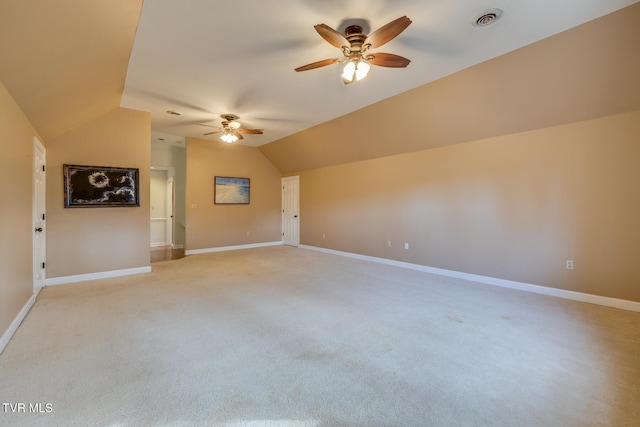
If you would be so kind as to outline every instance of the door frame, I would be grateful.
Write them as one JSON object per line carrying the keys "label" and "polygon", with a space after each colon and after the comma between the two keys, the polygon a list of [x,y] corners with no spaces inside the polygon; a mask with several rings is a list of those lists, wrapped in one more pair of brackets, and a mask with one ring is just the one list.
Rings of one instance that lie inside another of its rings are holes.
{"label": "door frame", "polygon": [[[46,277],[46,202],[46,148],[35,135],[33,138],[33,166],[32,189],[32,222],[33,226],[32,243],[32,254],[33,262],[32,266],[33,282],[33,291],[36,296],[45,285]],[[41,153],[41,164],[38,160]],[[35,230],[39,228],[43,229],[40,232]]]}
{"label": "door frame", "polygon": [[[285,177],[281,179],[282,190],[281,201],[282,216],[281,220],[282,236],[282,243],[285,244],[296,247],[299,247],[300,243],[300,204],[299,195],[300,183],[299,176],[291,176],[289,177]],[[284,195],[285,187],[285,182],[294,180],[297,184],[296,186],[297,192],[295,195],[295,200],[296,208],[295,217],[296,221],[294,222],[295,226],[295,234],[296,238],[295,244],[286,243],[285,235],[286,231],[286,221],[287,221],[285,209],[285,199]]]}
{"label": "door frame", "polygon": [[166,224],[166,231],[167,243],[173,248],[175,247],[174,236],[175,208],[175,197],[174,193],[175,189],[175,167],[169,166],[158,166],[152,165],[150,170],[161,171],[166,171],[167,178],[165,182],[166,188],[165,187],[166,195],[166,203],[164,215],[167,219]]}

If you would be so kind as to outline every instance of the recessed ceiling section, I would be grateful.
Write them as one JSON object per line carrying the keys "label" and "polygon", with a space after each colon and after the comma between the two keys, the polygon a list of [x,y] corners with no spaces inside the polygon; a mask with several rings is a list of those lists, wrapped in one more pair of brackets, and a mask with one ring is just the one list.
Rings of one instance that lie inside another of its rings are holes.
{"label": "recessed ceiling section", "polygon": [[163,132],[152,130],[151,133],[151,141],[152,145],[163,146],[170,146],[182,148],[186,148],[186,137],[170,134]]}

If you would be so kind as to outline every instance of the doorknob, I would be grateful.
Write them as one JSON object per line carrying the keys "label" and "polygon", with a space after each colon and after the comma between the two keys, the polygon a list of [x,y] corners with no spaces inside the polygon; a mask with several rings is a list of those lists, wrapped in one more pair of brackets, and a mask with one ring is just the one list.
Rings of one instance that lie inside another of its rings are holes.
{"label": "doorknob", "polygon": [[37,232],[41,232],[43,231],[42,227],[39,227],[34,230]]}
{"label": "doorknob", "polygon": [[294,215],[294,218],[298,218],[298,215]]}

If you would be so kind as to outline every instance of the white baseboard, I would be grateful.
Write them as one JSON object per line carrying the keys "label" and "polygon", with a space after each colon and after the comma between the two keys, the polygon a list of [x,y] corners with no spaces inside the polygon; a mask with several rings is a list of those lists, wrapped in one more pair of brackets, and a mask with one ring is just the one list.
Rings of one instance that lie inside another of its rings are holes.
{"label": "white baseboard", "polygon": [[36,301],[36,295],[32,295],[26,303],[12,322],[9,327],[4,333],[0,339],[0,354],[2,353],[15,333],[22,322]]}
{"label": "white baseboard", "polygon": [[154,248],[161,247],[171,246],[172,249],[182,249],[184,245],[180,244],[176,244],[160,243],[152,243],[151,245],[150,243],[150,248]]}
{"label": "white baseboard", "polygon": [[52,286],[64,284],[108,278],[118,277],[122,276],[145,273],[153,271],[149,265],[148,267],[142,267],[102,272],[59,277],[49,278],[45,279],[45,286]]}
{"label": "white baseboard", "polygon": [[274,242],[269,242],[250,244],[230,246],[210,248],[201,249],[185,250],[185,255],[201,254],[203,253],[220,252],[243,249],[256,248],[270,246],[274,246],[283,245],[282,241],[276,241]]}
{"label": "white baseboard", "polygon": [[548,287],[520,282],[460,272],[404,262],[352,253],[312,246],[304,245],[300,245],[300,248],[332,254],[356,259],[384,264],[450,277],[463,279],[480,283],[540,294],[583,302],[627,310],[629,311],[640,312],[640,302],[626,300]]}

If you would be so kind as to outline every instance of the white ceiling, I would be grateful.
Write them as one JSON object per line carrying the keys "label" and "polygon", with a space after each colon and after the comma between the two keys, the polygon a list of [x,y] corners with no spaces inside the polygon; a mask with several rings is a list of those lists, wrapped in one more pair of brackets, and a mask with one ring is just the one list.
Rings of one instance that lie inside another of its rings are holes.
{"label": "white ceiling", "polygon": [[[264,135],[245,135],[244,145],[259,146],[298,132],[555,34],[637,2],[638,0],[375,0],[238,0],[225,2],[206,0],[146,0],[144,4],[130,60],[121,106],[151,112],[152,139],[162,138],[182,145],[185,137],[216,139],[219,135],[204,137],[204,133],[214,130],[199,124],[220,126],[220,114],[230,113],[238,115],[244,128],[264,128]],[[341,56],[340,51],[322,39],[312,26],[322,23],[341,31],[347,19],[364,19],[368,24],[369,33],[404,14],[414,21],[402,34],[373,52],[387,52],[407,57],[412,61],[406,69],[374,67],[365,80],[345,86],[340,78],[341,66],[335,65],[299,73],[293,71],[296,67],[320,60]],[[493,8],[503,9],[502,17],[492,26],[480,28],[472,24],[485,11]],[[180,116],[166,114],[167,110],[178,111]]]}

